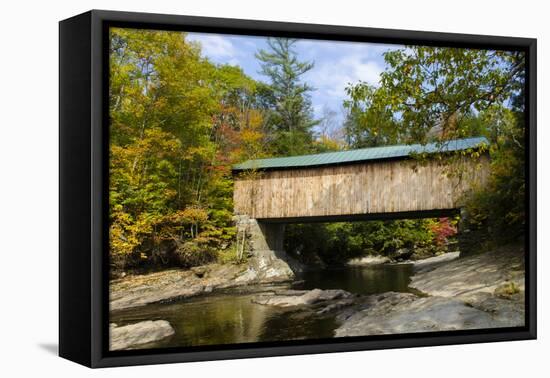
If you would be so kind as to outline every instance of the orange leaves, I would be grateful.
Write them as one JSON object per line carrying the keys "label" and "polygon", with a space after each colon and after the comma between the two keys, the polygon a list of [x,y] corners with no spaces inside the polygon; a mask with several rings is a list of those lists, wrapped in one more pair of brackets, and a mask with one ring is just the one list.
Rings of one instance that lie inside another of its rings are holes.
{"label": "orange leaves", "polygon": [[452,221],[447,217],[443,217],[445,218],[440,218],[435,222],[429,224],[428,227],[434,235],[434,240],[439,247],[444,246],[447,242],[448,238],[453,236],[457,234],[457,230],[456,221]]}

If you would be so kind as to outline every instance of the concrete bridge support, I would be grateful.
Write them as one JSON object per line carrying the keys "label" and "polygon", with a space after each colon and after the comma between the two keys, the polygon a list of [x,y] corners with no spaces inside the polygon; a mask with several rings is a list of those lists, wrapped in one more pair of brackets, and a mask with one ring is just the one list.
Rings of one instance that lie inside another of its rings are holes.
{"label": "concrete bridge support", "polygon": [[237,215],[235,218],[236,227],[239,235],[246,234],[245,249],[249,256],[249,273],[257,275],[259,281],[266,280],[266,281],[289,280],[294,278],[294,273],[300,270],[299,264],[287,255],[284,250],[284,224],[276,223],[265,223],[249,217],[245,215]]}

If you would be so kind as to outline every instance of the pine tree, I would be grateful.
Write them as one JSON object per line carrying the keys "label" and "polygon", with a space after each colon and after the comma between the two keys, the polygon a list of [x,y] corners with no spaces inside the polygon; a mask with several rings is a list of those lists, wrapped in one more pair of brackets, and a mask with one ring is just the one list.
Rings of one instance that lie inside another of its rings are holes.
{"label": "pine tree", "polygon": [[256,54],[256,58],[261,62],[261,73],[269,78],[271,82],[264,92],[265,102],[269,104],[270,109],[268,123],[275,136],[272,144],[274,153],[278,155],[295,155],[309,152],[313,140],[312,129],[318,122],[314,120],[309,92],[314,89],[301,81],[301,76],[313,68],[313,62],[300,62],[293,47],[298,40],[285,38],[269,38],[267,42],[269,47],[269,51],[261,50]]}

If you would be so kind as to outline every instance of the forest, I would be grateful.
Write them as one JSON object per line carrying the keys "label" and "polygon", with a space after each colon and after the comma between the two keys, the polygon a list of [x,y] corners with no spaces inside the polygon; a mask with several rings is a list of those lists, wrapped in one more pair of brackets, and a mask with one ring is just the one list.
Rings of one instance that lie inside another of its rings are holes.
{"label": "forest", "polygon": [[[525,225],[525,56],[520,52],[416,46],[406,46],[384,52],[385,67],[378,86],[361,81],[346,84],[346,101],[334,105],[343,110],[343,121],[339,123],[331,110],[316,117],[311,101],[316,89],[305,80],[306,74],[315,71],[315,62],[302,59],[296,52],[297,39],[269,38],[265,49],[256,52],[263,80],[252,79],[239,66],[215,63],[203,53],[200,43],[189,40],[187,33],[113,28],[110,32],[110,71],[109,100],[110,129],[109,232],[112,271],[151,270],[177,266],[188,268],[213,262],[240,263],[247,257],[237,253],[232,200],[232,165],[249,159],[296,155],[398,144],[437,142],[473,136],[484,136],[490,141],[491,175],[487,187],[475,191],[466,199],[469,227],[483,230],[491,244],[504,244],[523,236]],[[457,231],[458,218],[428,219],[379,221],[287,226],[285,242],[286,250],[305,263],[338,264],[350,258],[372,254],[391,256],[403,248],[414,250],[422,257],[447,249]]]}

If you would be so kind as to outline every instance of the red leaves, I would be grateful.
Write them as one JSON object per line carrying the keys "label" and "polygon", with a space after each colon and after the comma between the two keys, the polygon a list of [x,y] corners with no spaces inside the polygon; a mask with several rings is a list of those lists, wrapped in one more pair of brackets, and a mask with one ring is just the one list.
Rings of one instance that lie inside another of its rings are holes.
{"label": "red leaves", "polygon": [[430,230],[434,235],[434,240],[438,246],[442,246],[446,244],[448,240],[448,238],[453,236],[457,234],[457,228],[455,222],[451,221],[448,217],[438,218],[438,221],[428,226]]}

